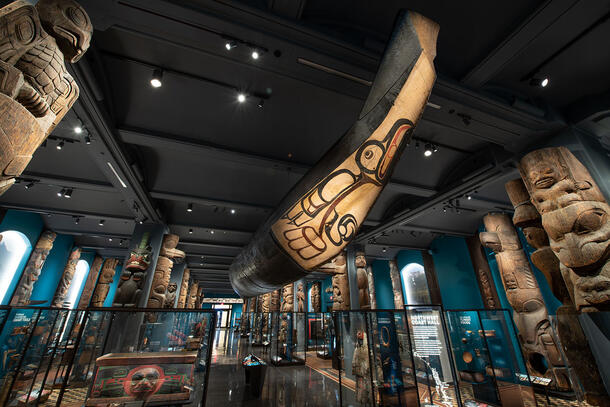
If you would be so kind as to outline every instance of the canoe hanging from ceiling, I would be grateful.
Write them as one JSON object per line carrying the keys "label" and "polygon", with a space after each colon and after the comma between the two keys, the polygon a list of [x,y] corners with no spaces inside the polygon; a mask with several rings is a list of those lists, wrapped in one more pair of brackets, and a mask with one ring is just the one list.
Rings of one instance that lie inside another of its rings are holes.
{"label": "canoe hanging from ceiling", "polygon": [[244,298],[269,292],[301,278],[338,255],[355,236],[376,200],[389,180],[403,150],[410,140],[415,126],[424,109],[435,80],[434,58],[436,54],[436,41],[439,28],[437,24],[414,12],[402,12],[399,16],[370,92],[357,121],[349,130],[293,188],[230,266],[230,280],[235,291]]}

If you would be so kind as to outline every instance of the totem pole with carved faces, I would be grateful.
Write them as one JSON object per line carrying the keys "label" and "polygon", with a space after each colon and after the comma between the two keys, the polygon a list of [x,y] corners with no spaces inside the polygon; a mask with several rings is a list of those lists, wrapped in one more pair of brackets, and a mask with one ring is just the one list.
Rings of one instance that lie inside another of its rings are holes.
{"label": "totem pole with carved faces", "polygon": [[282,292],[282,297],[281,312],[294,312],[294,283],[289,283],[283,287]]}
{"label": "totem pole with carved faces", "polygon": [[150,233],[144,232],[140,244],[130,252],[130,256],[121,274],[120,279],[115,296],[113,300],[113,306],[122,307],[133,307],[137,306],[141,295],[143,281],[152,258],[152,247],[148,244]]}
{"label": "totem pole with carved faces", "polygon": [[76,266],[80,258],[81,253],[81,249],[78,247],[74,247],[70,254],[62,276],[61,278],[54,297],[52,303],[53,307],[61,308],[65,306],[65,302],[74,274],[76,270]]}
{"label": "totem pole with carved faces", "polygon": [[320,283],[316,282],[312,284],[311,291],[311,299],[312,311],[315,312],[321,312],[321,298]]}
{"label": "totem pole with carved faces", "polygon": [[184,252],[176,248],[179,241],[179,235],[168,234],[164,236],[161,249],[157,261],[150,293],[147,305],[148,308],[160,308],[164,307],[166,298],[166,293],[170,282],[171,274],[174,262],[174,259],[182,260],[185,256]]}
{"label": "totem pole with carved faces", "polygon": [[189,293],[187,303],[187,307],[185,308],[191,309],[195,309],[197,300],[198,290],[199,289],[197,280],[190,283],[189,289]]}
{"label": "totem pole with carved faces", "polygon": [[331,261],[334,266],[334,274],[332,278],[332,299],[333,303],[332,307],[332,311],[350,310],[350,297],[349,284],[347,270],[347,264],[345,252],[342,252]]}
{"label": "totem pole with carved faces", "polygon": [[51,249],[52,249],[56,234],[53,232],[46,230],[41,235],[30,257],[18,284],[11,302],[11,306],[21,306],[28,305],[33,291],[34,286],[40,275],[42,268]]}
{"label": "totem pole with carved faces", "polygon": [[357,252],[355,257],[355,261],[357,276],[357,282],[359,297],[359,303],[360,309],[371,309],[369,290],[369,286],[367,274],[366,269],[366,260],[364,252]]}
{"label": "totem pole with carved faces", "polygon": [[297,311],[300,312],[305,312],[305,300],[304,285],[301,281],[297,286]]}
{"label": "totem pole with carved faces", "polygon": [[186,307],[188,294],[190,274],[190,270],[187,268],[185,268],[182,278],[178,300],[177,308],[182,309]]}
{"label": "totem pole with carved faces", "polygon": [[119,264],[119,259],[110,258],[105,260],[101,270],[100,275],[91,300],[91,307],[102,307],[106,299],[110,289],[110,285],[113,281],[115,274],[117,265]]}

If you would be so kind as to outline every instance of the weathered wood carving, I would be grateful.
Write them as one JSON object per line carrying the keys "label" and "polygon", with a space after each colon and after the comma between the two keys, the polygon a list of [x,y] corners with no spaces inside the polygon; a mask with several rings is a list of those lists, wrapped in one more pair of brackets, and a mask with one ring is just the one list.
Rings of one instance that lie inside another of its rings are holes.
{"label": "weathered wood carving", "polygon": [[33,153],[63,117],[78,97],[78,87],[66,69],[65,62],[73,63],[79,60],[89,46],[92,32],[92,25],[84,9],[73,0],[39,0],[35,7],[25,0],[18,0],[0,9],[0,104],[0,196],[11,186],[30,161]]}
{"label": "weathered wood carving", "polygon": [[279,312],[280,310],[280,300],[281,294],[279,289],[277,290],[276,290],[271,293],[270,308],[270,312]]}
{"label": "weathered wood carving", "polygon": [[506,183],[506,190],[515,209],[513,220],[515,226],[521,227],[529,244],[537,249],[531,256],[532,263],[544,274],[554,294],[564,304],[556,310],[558,324],[556,328],[564,352],[572,368],[584,390],[585,399],[592,405],[602,405],[601,400],[610,400],[602,382],[595,360],[583,331],[578,320],[576,310],[572,302],[566,286],[561,274],[559,261],[550,248],[548,236],[542,226],[541,217],[536,208],[531,204],[529,194],[521,178]]}
{"label": "weathered wood carving", "polygon": [[91,302],[91,307],[102,307],[106,299],[110,289],[110,285],[113,281],[115,275],[116,269],[119,263],[119,259],[109,258],[104,261],[104,262],[99,279],[92,297]]}
{"label": "weathered wood carving", "polygon": [[261,312],[267,313],[270,312],[271,298],[272,293],[266,293],[262,295],[261,308]]}
{"label": "weathered wood carving", "polygon": [[175,283],[169,283],[168,285],[166,294],[165,299],[164,308],[168,308],[171,309],[175,308],[176,298],[177,284]]}
{"label": "weathered wood carving", "polygon": [[198,290],[198,283],[197,281],[193,281],[190,285],[189,290],[189,294],[186,308],[190,309],[194,309],[196,305]]}
{"label": "weathered wood carving", "polygon": [[76,268],[76,266],[80,258],[81,253],[81,249],[78,247],[74,247],[71,251],[67,261],[65,268],[56,291],[52,302],[52,306],[57,308],[61,308],[65,306],[64,302],[65,302]]}
{"label": "weathered wood carving", "polygon": [[302,282],[298,284],[297,289],[297,311],[300,312],[305,312],[305,300],[304,285]]}
{"label": "weathered wood carving", "polygon": [[395,309],[404,309],[404,303],[401,284],[401,279],[400,277],[396,260],[390,260],[389,263],[390,276],[391,280],[394,297],[394,303]]}
{"label": "weathered wood carving", "polygon": [[190,276],[190,270],[187,268],[185,268],[182,278],[178,300],[177,308],[181,309],[186,308],[188,293],[188,287]]}
{"label": "weathered wood carving", "polygon": [[542,217],[542,226],[548,235],[551,248],[561,263],[561,271],[568,290],[572,297],[577,310],[581,312],[608,311],[610,307],[610,208],[599,188],[588,171],[566,147],[539,149],[526,155],[520,162],[519,170],[534,205]]}
{"label": "weathered wood carving", "polygon": [[88,307],[97,281],[100,273],[103,260],[101,256],[95,256],[90,268],[80,299],[77,307],[83,309]]}
{"label": "weathered wood carving", "polygon": [[366,269],[366,260],[364,252],[357,252],[355,256],[355,261],[357,276],[357,281],[359,296],[359,303],[360,309],[370,309],[371,307],[370,303],[369,286],[367,274]]}
{"label": "weathered wood carving", "polygon": [[469,252],[485,308],[490,309],[494,309],[501,308],[498,296],[494,284],[493,278],[480,240],[478,236],[473,236],[466,239],[466,241]]}
{"label": "weathered wood carving", "polygon": [[532,374],[552,378],[552,385],[566,390],[570,388],[567,372],[552,333],[547,311],[540,289],[523,250],[516,231],[507,215],[503,214],[488,214],[483,218],[486,231],[479,234],[483,245],[494,252],[508,300],[514,311],[513,318],[519,332],[519,337],[523,346],[527,364]]}
{"label": "weathered wood carving", "polygon": [[332,278],[332,299],[333,303],[332,307],[332,311],[349,310],[351,305],[348,275],[347,270],[347,261],[345,252],[342,252],[334,258],[331,263],[335,266],[335,273]]}
{"label": "weathered wood carving", "polygon": [[157,261],[147,305],[148,308],[162,308],[165,304],[167,288],[170,282],[173,265],[173,259],[182,259],[186,256],[183,251],[176,249],[179,241],[179,235],[168,234],[164,236],[161,249]]}
{"label": "weathered wood carving", "polygon": [[373,272],[372,267],[370,264],[366,269],[367,274],[367,278],[369,286],[369,290],[371,309],[377,309],[376,297],[376,293],[375,289]]}
{"label": "weathered wood carving", "polygon": [[281,312],[294,312],[294,285],[291,283],[284,286],[282,290],[282,297]]}
{"label": "weathered wood carving", "polygon": [[152,247],[148,244],[150,233],[145,232],[139,245],[131,251],[130,256],[121,274],[119,284],[113,302],[113,306],[126,307],[133,307],[137,306],[141,295],[143,281],[151,261],[152,251]]}
{"label": "weathered wood carving", "polygon": [[196,301],[195,303],[195,307],[196,309],[200,309],[202,306],[203,301],[204,297],[204,288],[203,286],[199,286],[198,288]]}
{"label": "weathered wood carving", "polygon": [[320,286],[321,286],[319,282],[315,282],[312,284],[311,291],[311,299],[312,311],[315,312],[321,312],[321,293]]}
{"label": "weathered wood carving", "polygon": [[24,306],[29,304],[34,286],[39,277],[47,257],[53,246],[54,241],[56,237],[56,233],[46,230],[41,235],[30,257],[18,284],[10,305],[15,306]]}
{"label": "weathered wood carving", "polygon": [[290,281],[296,281],[312,270],[336,257],[355,236],[366,216],[390,178],[395,165],[412,134],[415,124],[421,115],[435,80],[434,60],[438,25],[416,13],[407,12],[400,16],[393,35],[359,119],[338,143],[295,186],[231,266],[230,277],[235,290],[243,296],[254,295],[274,289]]}

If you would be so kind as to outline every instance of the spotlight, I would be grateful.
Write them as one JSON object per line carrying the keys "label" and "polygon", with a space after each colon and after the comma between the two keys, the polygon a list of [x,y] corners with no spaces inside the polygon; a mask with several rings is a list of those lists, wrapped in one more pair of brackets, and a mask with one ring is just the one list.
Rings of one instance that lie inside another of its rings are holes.
{"label": "spotlight", "polygon": [[251,54],[252,59],[257,60],[259,59],[260,55],[258,50],[254,49]]}
{"label": "spotlight", "polygon": [[383,253],[386,253],[387,252],[387,248],[383,247],[382,250]]}
{"label": "spotlight", "polygon": [[69,198],[67,199],[71,198],[73,191],[73,189],[71,188],[69,189],[68,189],[64,192],[63,197],[65,198]]}
{"label": "spotlight", "polygon": [[187,207],[187,212],[193,212],[193,204],[191,203],[189,203]]}
{"label": "spotlight", "polygon": [[161,69],[155,69],[151,78],[150,83],[153,88],[158,88],[162,86],[162,82],[163,72]]}
{"label": "spotlight", "polygon": [[57,196],[60,197],[62,197],[64,195],[65,191],[65,189],[61,189],[61,190],[57,192]]}
{"label": "spotlight", "polygon": [[215,233],[214,230],[210,230],[210,234],[214,234]]}
{"label": "spotlight", "polygon": [[193,234],[193,229],[191,229],[193,228],[189,229],[188,233],[191,234]]}
{"label": "spotlight", "polygon": [[34,185],[34,183],[33,182],[29,182],[29,183],[25,185],[25,189],[29,189],[33,187]]}
{"label": "spotlight", "polygon": [[237,97],[238,102],[240,103],[244,103],[246,100],[246,95],[243,93],[239,93]]}
{"label": "spotlight", "polygon": [[236,212],[236,210],[234,209],[230,209],[230,213],[233,214],[237,213]]}
{"label": "spotlight", "polygon": [[439,146],[433,145],[433,151],[434,153],[438,152],[439,148],[437,147]]}
{"label": "spotlight", "polygon": [[431,144],[428,143],[425,145],[424,156],[428,157],[432,155],[433,151]]}
{"label": "spotlight", "polygon": [[61,150],[62,149],[64,145],[64,141],[63,140],[59,142],[56,147],[57,150]]}
{"label": "spotlight", "polygon": [[80,218],[78,217],[74,217],[74,221],[75,225],[78,225],[80,222]]}
{"label": "spotlight", "polygon": [[467,195],[467,200],[471,200],[472,198],[472,196],[471,195]]}
{"label": "spotlight", "polygon": [[542,87],[542,88],[547,87],[550,81],[548,77],[546,76],[535,76],[530,80],[530,84],[531,86]]}
{"label": "spotlight", "polygon": [[445,207],[443,207],[443,213],[447,213],[447,208]]}
{"label": "spotlight", "polygon": [[123,239],[120,239],[119,244],[121,247],[123,245],[124,241]]}
{"label": "spotlight", "polygon": [[112,238],[108,238],[108,241],[111,242],[114,240]]}
{"label": "spotlight", "polygon": [[105,222],[105,220],[101,219],[103,220],[99,220],[98,225],[100,226],[104,226]]}
{"label": "spotlight", "polygon": [[145,223],[148,219],[145,215],[143,218],[139,220],[139,224],[141,224]]}
{"label": "spotlight", "polygon": [[225,43],[225,48],[227,51],[231,51],[233,49],[237,47],[237,43],[234,41],[229,41]]}
{"label": "spotlight", "polygon": [[91,144],[91,140],[90,136],[86,136],[85,138],[85,142],[88,146],[89,145]]}
{"label": "spotlight", "polygon": [[74,128],[74,132],[77,134],[81,134],[83,131],[82,127],[81,126],[77,126]]}
{"label": "spotlight", "polygon": [[265,100],[261,99],[258,104],[258,106],[257,104],[258,108],[263,108],[264,106],[264,101]]}

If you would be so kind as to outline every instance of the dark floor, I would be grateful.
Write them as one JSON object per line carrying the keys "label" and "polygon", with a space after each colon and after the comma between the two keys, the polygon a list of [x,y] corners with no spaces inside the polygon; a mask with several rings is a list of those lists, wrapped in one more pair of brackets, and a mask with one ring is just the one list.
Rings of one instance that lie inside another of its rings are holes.
{"label": "dark floor", "polygon": [[[224,329],[217,331],[213,350],[206,403],[206,407],[255,406],[301,407],[306,406],[339,406],[339,386],[337,382],[321,374],[307,366],[288,366],[278,367],[268,366],[264,385],[261,396],[257,399],[251,396],[249,387],[246,387],[244,370],[241,365],[241,359],[252,350],[247,343],[247,339],[240,339],[239,335]],[[258,349],[254,348],[253,354],[257,354]]]}

